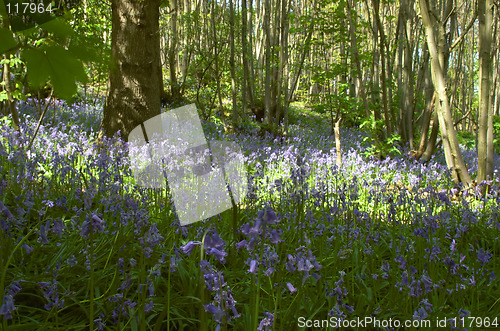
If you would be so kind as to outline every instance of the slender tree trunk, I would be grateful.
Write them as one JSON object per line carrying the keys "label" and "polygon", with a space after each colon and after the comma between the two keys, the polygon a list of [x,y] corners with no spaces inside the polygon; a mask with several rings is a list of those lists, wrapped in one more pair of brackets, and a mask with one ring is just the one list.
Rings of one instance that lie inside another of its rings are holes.
{"label": "slender tree trunk", "polygon": [[248,13],[249,17],[248,21],[249,27],[248,37],[249,37],[248,47],[248,51],[251,55],[247,62],[249,66],[249,72],[250,72],[248,84],[249,98],[250,107],[253,109],[255,108],[255,85],[256,79],[254,63],[254,52],[253,47],[254,49],[253,35],[252,30],[253,32],[253,0],[250,0],[250,4]]}
{"label": "slender tree trunk", "polygon": [[246,114],[247,100],[247,87],[249,74],[248,63],[247,65],[248,60],[247,45],[247,4],[246,0],[242,0],[241,9],[242,14],[241,15],[241,34],[242,56],[242,63],[243,75],[241,83],[242,112],[242,114]]}
{"label": "slender tree trunk", "polygon": [[271,52],[271,42],[270,19],[270,15],[271,7],[270,0],[264,0],[264,21],[263,25],[265,37],[265,63],[264,100],[264,105],[265,115],[264,122],[267,126],[271,126],[273,120],[271,112]]}
{"label": "slender tree trunk", "polygon": [[469,175],[465,164],[462,157],[453,123],[448,97],[446,91],[446,83],[443,71],[443,67],[444,63],[440,63],[434,30],[426,0],[419,0],[422,18],[425,29],[431,62],[431,68],[433,81],[437,95],[438,107],[438,117],[439,123],[447,165],[452,172],[452,177],[455,182],[462,182],[468,185],[473,184]]}
{"label": "slender tree trunk", "polygon": [[341,143],[340,136],[340,124],[341,118],[340,118],[336,121],[334,131],[335,135],[336,151],[336,165],[339,167],[343,166],[342,165]]}
{"label": "slender tree trunk", "polygon": [[[489,144],[492,146],[493,141],[488,139],[489,123],[489,118],[492,114],[489,110],[490,103],[491,53],[492,29],[492,18],[493,4],[492,0],[487,0],[483,1],[478,1],[479,27],[479,108],[478,112],[479,116],[478,123],[478,167],[477,184],[489,178],[492,178],[493,172],[493,148],[490,148]],[[487,173],[487,164],[489,164],[488,170],[492,173]],[[491,131],[492,129],[492,121],[491,123]]]}
{"label": "slender tree trunk", "polygon": [[288,94],[289,95],[287,101],[288,105],[290,103],[293,97],[294,93],[298,89],[298,84],[304,65],[305,59],[308,54],[310,50],[311,42],[315,24],[315,20],[311,19],[309,28],[307,36],[303,46],[302,52],[300,56],[299,62],[297,67],[298,67],[297,71],[292,82],[290,90]]}
{"label": "slender tree trunk", "polygon": [[233,0],[229,0],[230,10],[230,64],[231,76],[232,98],[232,121],[233,131],[237,128],[238,124],[237,101],[236,85],[235,62],[235,51],[234,28],[234,7]]}
{"label": "slender tree trunk", "polygon": [[438,117],[437,110],[435,110],[432,115],[431,124],[430,122],[431,132],[426,147],[426,148],[421,158],[427,162],[431,159],[431,158],[436,148],[437,137],[439,132],[439,122]]}
{"label": "slender tree trunk", "polygon": [[400,40],[399,55],[400,69],[401,71],[399,75],[402,86],[400,87],[401,95],[400,102],[401,126],[401,130],[403,141],[409,143],[411,151],[413,148],[413,79],[412,62],[413,54],[412,47],[410,44],[410,36],[411,30],[409,12],[413,5],[412,1],[402,0],[400,3],[400,33],[401,37]]}
{"label": "slender tree trunk", "polygon": [[16,131],[20,131],[20,126],[19,128],[20,123],[16,105],[16,100],[12,96],[13,91],[12,88],[12,83],[10,75],[10,55],[4,55],[4,59],[5,61],[3,67],[3,78],[4,88],[7,94],[6,107],[12,115],[12,121],[13,127]]}
{"label": "slender tree trunk", "polygon": [[362,100],[365,111],[366,116],[370,118],[370,112],[369,107],[368,100],[366,96],[361,67],[361,63],[359,57],[359,53],[357,41],[356,30],[356,24],[352,16],[353,6],[351,0],[346,0],[347,8],[347,15],[349,20],[351,45],[354,64],[355,64],[357,73],[356,78],[358,82],[359,96]]}
{"label": "slender tree trunk", "polygon": [[283,98],[284,126],[284,134],[288,136],[288,116],[289,106],[288,102],[289,98],[289,90],[288,86],[289,82],[288,78],[289,74],[288,51],[288,41],[289,19],[288,17],[291,4],[290,5],[290,0],[282,0],[282,41],[280,50],[281,52],[281,60],[284,65],[282,70],[284,70],[283,75],[284,76],[282,88],[284,94]]}
{"label": "slender tree trunk", "polygon": [[178,18],[178,5],[177,0],[170,0],[170,8],[171,14],[170,21],[171,39],[169,51],[169,67],[171,90],[171,95],[174,100],[178,100],[180,97],[180,88],[178,83],[177,74],[177,68],[178,38],[179,40],[177,24]]}
{"label": "slender tree trunk", "polygon": [[386,127],[388,137],[392,132],[391,116],[390,113],[389,102],[387,94],[387,85],[386,68],[385,39],[385,35],[383,27],[380,18],[379,10],[380,0],[371,0],[374,7],[374,13],[378,28],[380,41],[379,43],[380,53],[380,57],[382,64],[381,68],[382,98],[383,107]]}
{"label": "slender tree trunk", "polygon": [[214,56],[215,71],[216,85],[216,93],[218,98],[219,104],[219,111],[222,123],[225,131],[227,131],[227,128],[223,104],[221,90],[220,78],[219,71],[220,73],[219,62],[219,49],[217,32],[216,15],[216,10],[215,1],[212,1],[211,12],[211,19],[213,44]]}

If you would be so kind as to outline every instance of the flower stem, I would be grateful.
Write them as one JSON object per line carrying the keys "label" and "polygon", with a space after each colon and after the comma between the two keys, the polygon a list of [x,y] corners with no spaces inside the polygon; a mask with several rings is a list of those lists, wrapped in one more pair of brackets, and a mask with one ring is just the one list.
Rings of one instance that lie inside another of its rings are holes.
{"label": "flower stem", "polygon": [[94,330],[93,322],[94,324],[94,274],[93,257],[94,253],[93,238],[93,227],[91,224],[90,235],[90,330]]}

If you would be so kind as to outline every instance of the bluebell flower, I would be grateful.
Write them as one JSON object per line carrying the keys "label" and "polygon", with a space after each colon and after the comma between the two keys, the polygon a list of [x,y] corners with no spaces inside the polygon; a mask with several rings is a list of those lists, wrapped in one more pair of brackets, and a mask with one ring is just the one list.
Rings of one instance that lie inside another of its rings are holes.
{"label": "bluebell flower", "polygon": [[224,316],[224,312],[220,307],[213,305],[215,304],[210,303],[205,305],[204,306],[205,311],[210,313],[213,315],[214,321],[215,321],[219,324],[222,323],[222,319]]}
{"label": "bluebell flower", "polygon": [[235,243],[236,248],[239,250],[243,247],[246,247],[248,243],[246,239],[243,240],[237,243]]}
{"label": "bluebell flower", "polygon": [[258,212],[257,216],[257,220],[264,221],[266,225],[267,224],[275,224],[279,221],[276,214],[272,208],[270,206],[266,206],[265,208]]}
{"label": "bluebell flower", "polygon": [[210,255],[214,255],[219,262],[224,263],[225,263],[225,258],[227,255],[227,253],[223,251],[221,251],[216,248],[211,247],[213,248],[207,248],[207,254]]}
{"label": "bluebell flower", "polygon": [[13,283],[6,289],[6,293],[14,297],[20,292],[22,288],[20,284],[20,281],[13,281]]}
{"label": "bluebell flower", "polygon": [[145,304],[145,312],[149,312],[153,309],[154,305],[153,300],[151,300]]}
{"label": "bluebell flower", "polygon": [[221,239],[218,234],[214,231],[211,236],[206,236],[205,239],[204,244],[205,248],[215,248],[221,251],[224,250],[225,244],[224,240]]}
{"label": "bluebell flower", "polygon": [[99,331],[103,330],[106,325],[106,323],[104,321],[104,317],[105,317],[103,313],[101,313],[100,317],[94,320],[95,326]]}
{"label": "bluebell flower", "polygon": [[94,233],[98,232],[101,233],[104,231],[105,226],[105,222],[100,218],[96,215],[94,213],[91,217],[90,214],[87,214],[86,219],[83,223],[81,227],[81,236],[87,239],[89,235],[91,230],[91,228]]}
{"label": "bluebell flower", "polygon": [[251,273],[256,274],[257,270],[258,262],[255,260],[251,260],[250,263],[250,267],[248,271],[247,272]]}
{"label": "bluebell flower", "polygon": [[22,246],[25,250],[27,254],[29,254],[33,251],[33,247],[32,247],[27,244],[23,244]]}
{"label": "bluebell flower", "polygon": [[432,311],[433,304],[429,303],[428,299],[423,299],[419,304],[425,307],[427,311]]}
{"label": "bluebell flower", "polygon": [[480,248],[477,252],[477,258],[478,260],[481,264],[483,266],[488,263],[491,258],[494,255],[486,250],[485,252],[483,249],[483,248]]}
{"label": "bluebell flower", "polygon": [[268,312],[264,312],[265,317],[259,324],[259,328],[258,326],[257,331],[271,330],[273,325],[274,318],[274,314]]}
{"label": "bluebell flower", "polygon": [[456,243],[455,239],[453,239],[450,247],[451,252],[454,253],[456,249]]}
{"label": "bluebell flower", "polygon": [[202,242],[194,241],[189,241],[188,243],[180,247],[180,248],[185,254],[190,255],[190,254],[194,247],[200,245],[201,243]]}
{"label": "bluebell flower", "polygon": [[354,307],[352,306],[350,306],[346,304],[342,305],[344,306],[344,309],[345,307],[348,313],[353,313],[354,311]]}
{"label": "bluebell flower", "polygon": [[421,320],[425,319],[429,316],[424,307],[421,307],[416,310],[415,311],[413,315],[413,319],[416,320]]}
{"label": "bluebell flower", "polygon": [[18,309],[14,304],[14,300],[12,295],[8,294],[4,296],[2,306],[1,304],[0,311],[0,315],[1,315],[5,316],[2,318],[7,319],[12,319],[12,313],[13,311]]}

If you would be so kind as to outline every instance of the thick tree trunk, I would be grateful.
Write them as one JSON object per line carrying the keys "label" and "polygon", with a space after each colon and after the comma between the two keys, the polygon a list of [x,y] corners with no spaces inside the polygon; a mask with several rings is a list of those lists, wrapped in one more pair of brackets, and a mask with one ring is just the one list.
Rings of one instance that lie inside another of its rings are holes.
{"label": "thick tree trunk", "polygon": [[158,64],[160,60],[159,21],[159,0],[145,0],[140,2],[133,0],[113,0],[111,4],[112,8],[112,40],[111,44],[112,62],[110,73],[110,86],[103,115],[100,137],[104,135],[110,137],[120,130],[123,138],[127,139],[128,135],[132,129],[146,120],[159,114],[161,109],[160,98],[161,72]]}

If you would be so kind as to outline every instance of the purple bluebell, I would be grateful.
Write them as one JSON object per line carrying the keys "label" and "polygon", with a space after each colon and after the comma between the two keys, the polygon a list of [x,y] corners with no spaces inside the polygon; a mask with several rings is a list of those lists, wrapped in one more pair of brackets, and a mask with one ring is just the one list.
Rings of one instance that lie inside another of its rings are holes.
{"label": "purple bluebell", "polygon": [[477,258],[478,260],[481,264],[483,266],[488,263],[493,255],[494,254],[490,253],[487,249],[486,251],[481,248],[477,251]]}
{"label": "purple bluebell", "polygon": [[257,331],[263,331],[272,330],[272,328],[274,320],[274,314],[267,312],[264,313],[265,317],[265,318],[261,320],[257,329]]}
{"label": "purple bluebell", "polygon": [[189,241],[188,243],[180,247],[180,248],[185,254],[190,255],[194,247],[200,245],[201,243],[202,242],[194,241]]}
{"label": "purple bluebell", "polygon": [[2,318],[7,319],[12,319],[12,313],[13,311],[18,309],[14,304],[14,300],[12,295],[8,294],[4,296],[2,306],[1,304],[0,311],[0,315],[1,315],[5,316]]}
{"label": "purple bluebell", "polygon": [[248,271],[247,272],[255,274],[257,274],[257,270],[258,262],[255,260],[251,260],[250,263],[250,267]]}

